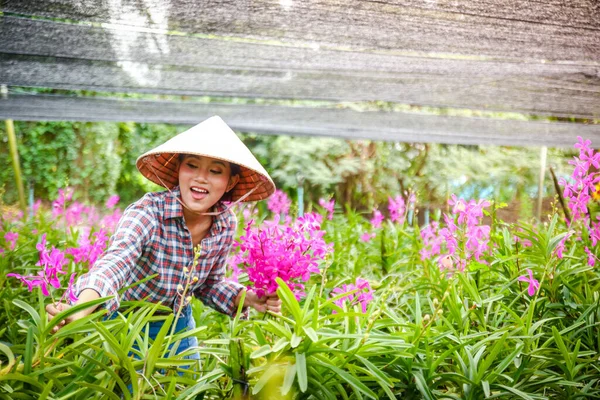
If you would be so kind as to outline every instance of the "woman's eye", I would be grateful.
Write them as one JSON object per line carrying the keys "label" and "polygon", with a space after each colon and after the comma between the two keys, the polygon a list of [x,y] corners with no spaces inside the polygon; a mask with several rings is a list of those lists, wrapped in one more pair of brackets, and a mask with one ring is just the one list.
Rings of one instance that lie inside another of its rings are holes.
{"label": "woman's eye", "polygon": [[188,167],[193,169],[197,168],[197,166],[191,163],[187,163],[187,165]]}
{"label": "woman's eye", "polygon": [[221,174],[221,171],[219,170],[211,170],[209,171],[215,174]]}

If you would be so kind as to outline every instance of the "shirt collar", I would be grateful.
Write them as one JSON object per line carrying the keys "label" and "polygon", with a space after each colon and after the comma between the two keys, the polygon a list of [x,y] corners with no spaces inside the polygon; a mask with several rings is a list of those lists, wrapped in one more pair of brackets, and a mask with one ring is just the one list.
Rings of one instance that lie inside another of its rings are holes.
{"label": "shirt collar", "polygon": [[165,203],[165,219],[175,218],[179,217],[183,218],[183,207],[179,201],[181,196],[179,186],[175,186],[175,187],[169,191],[171,192],[166,194]]}
{"label": "shirt collar", "polygon": [[[183,218],[183,206],[179,201],[181,198],[181,194],[179,186],[175,186],[171,191],[171,193],[166,193],[165,204],[165,219],[178,218]],[[225,211],[228,207],[220,201],[213,206],[211,211],[216,212],[222,212],[218,215],[214,216],[210,231],[214,234],[222,231],[227,228],[228,215],[231,211]]]}

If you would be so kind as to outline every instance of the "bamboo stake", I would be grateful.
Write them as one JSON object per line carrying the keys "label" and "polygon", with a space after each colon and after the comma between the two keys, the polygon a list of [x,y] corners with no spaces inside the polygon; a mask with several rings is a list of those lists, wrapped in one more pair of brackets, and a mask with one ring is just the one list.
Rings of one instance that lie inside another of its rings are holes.
{"label": "bamboo stake", "polygon": [[229,350],[230,348],[230,360],[229,364],[232,370],[233,388],[233,400],[245,400],[249,398],[248,393],[248,384],[246,378],[245,358],[243,345],[243,341],[239,338],[234,338],[230,340]]}
{"label": "bamboo stake", "polygon": [[[11,158],[14,172],[16,185],[18,190],[19,202],[20,207],[25,214],[27,211],[24,188],[22,180],[16,138],[14,130],[14,124],[12,119],[6,119],[5,122],[8,139]],[[1,92],[2,99],[6,99],[8,92],[6,85],[2,85]]]}

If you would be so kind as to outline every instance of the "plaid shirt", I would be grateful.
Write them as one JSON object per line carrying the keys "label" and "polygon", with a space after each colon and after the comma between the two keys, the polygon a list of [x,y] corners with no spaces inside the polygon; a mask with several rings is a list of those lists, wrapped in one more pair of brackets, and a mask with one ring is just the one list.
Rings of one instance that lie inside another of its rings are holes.
{"label": "plaid shirt", "polygon": [[[191,235],[185,223],[182,206],[173,196],[180,197],[179,187],[175,187],[170,195],[169,191],[147,194],[126,209],[105,253],[98,259],[89,272],[78,279],[75,289],[76,294],[87,288],[95,289],[101,296],[116,296],[104,305],[111,313],[119,307],[120,300],[139,300],[146,299],[152,302],[160,302],[176,311],[181,301],[177,288],[180,284],[185,286],[187,278],[183,271],[184,266],[191,272],[194,258],[194,252]],[[200,254],[197,265],[191,276],[198,276],[198,281],[190,284],[189,293],[194,293],[203,303],[225,314],[232,315],[237,311],[233,301],[244,287],[234,282],[223,280],[226,269],[226,259],[236,231],[237,221],[233,212],[229,210],[215,217],[207,235],[200,243]],[[153,274],[159,274],[155,278],[125,291],[119,300],[117,291]],[[215,207],[215,211],[223,211],[225,207],[220,201]]]}

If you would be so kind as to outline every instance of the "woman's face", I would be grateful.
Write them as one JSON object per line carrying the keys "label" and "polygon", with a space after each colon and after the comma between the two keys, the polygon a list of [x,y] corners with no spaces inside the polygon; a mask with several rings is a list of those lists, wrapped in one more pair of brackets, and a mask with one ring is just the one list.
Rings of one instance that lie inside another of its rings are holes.
{"label": "woman's face", "polygon": [[179,184],[181,192],[181,197],[183,202],[189,211],[200,212],[206,212],[215,204],[220,200],[224,193],[234,187],[239,178],[237,175],[231,176],[231,168],[229,162],[202,156],[186,155],[181,162],[179,168]]}

